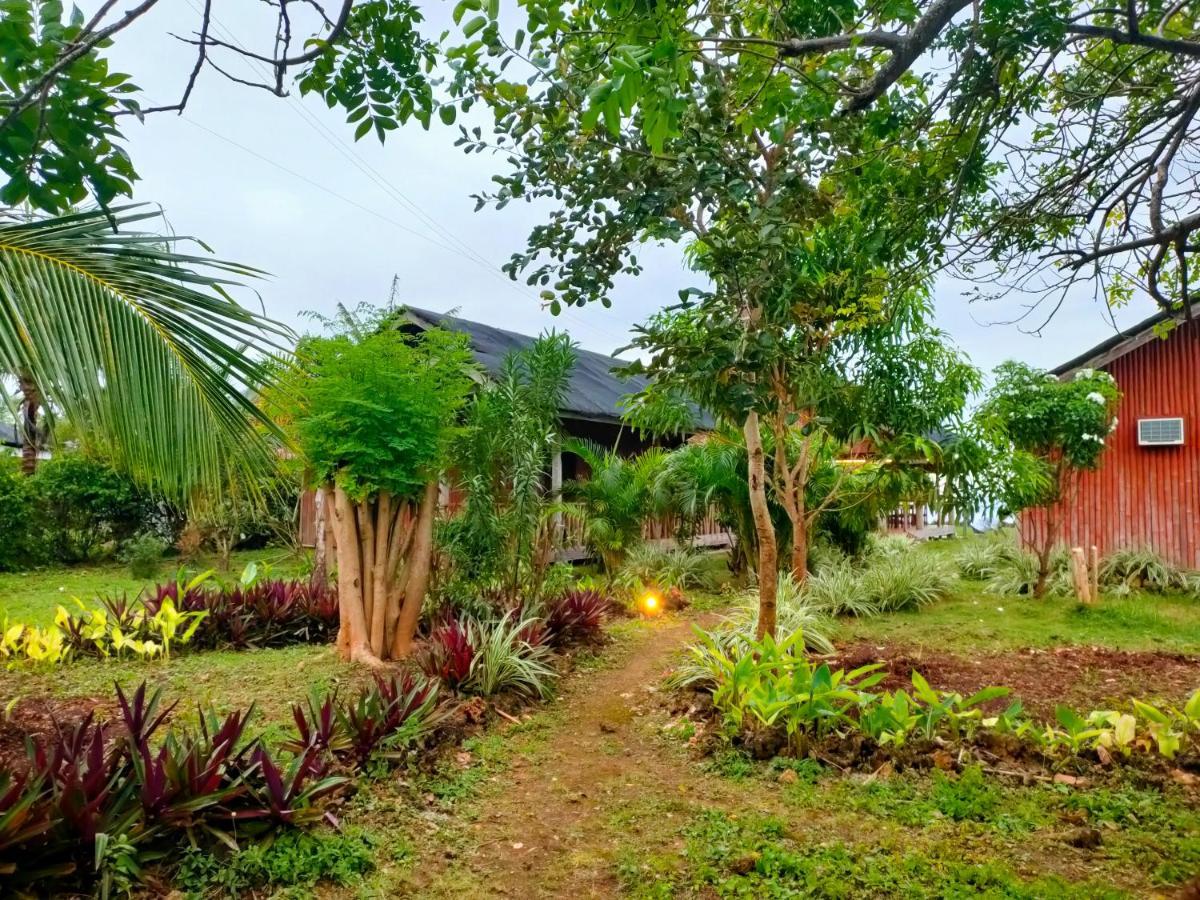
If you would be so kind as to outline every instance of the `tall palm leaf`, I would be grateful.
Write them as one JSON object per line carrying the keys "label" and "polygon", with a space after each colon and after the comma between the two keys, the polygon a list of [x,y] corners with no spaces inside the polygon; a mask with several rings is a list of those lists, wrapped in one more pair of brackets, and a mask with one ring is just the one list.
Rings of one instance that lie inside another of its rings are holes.
{"label": "tall palm leaf", "polygon": [[61,409],[84,440],[103,444],[116,462],[154,489],[179,500],[191,499],[198,491],[219,490],[232,466],[251,468],[268,459],[267,435],[273,427],[249,397],[263,385],[268,369],[261,354],[278,352],[287,329],[234,303],[224,288],[237,278],[260,274],[247,267],[174,251],[180,239],[124,230],[159,215],[126,205],[107,214],[100,210],[25,222],[0,222],[0,371],[30,376],[46,399]]}

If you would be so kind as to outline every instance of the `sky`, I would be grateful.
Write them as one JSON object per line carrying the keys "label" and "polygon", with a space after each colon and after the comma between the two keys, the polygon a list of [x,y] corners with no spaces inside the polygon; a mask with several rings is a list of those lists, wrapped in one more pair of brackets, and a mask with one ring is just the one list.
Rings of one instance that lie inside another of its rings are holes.
{"label": "sky", "polygon": [[[396,302],[462,316],[519,332],[536,333],[551,327],[567,331],[585,348],[609,353],[628,342],[629,327],[676,299],[678,289],[696,283],[676,247],[646,247],[643,275],[618,282],[611,308],[573,309],[556,318],[541,306],[535,290],[510,280],[499,269],[540,219],[539,210],[523,203],[475,212],[472,194],[484,190],[504,162],[486,154],[467,155],[453,145],[458,129],[435,125],[427,132],[414,122],[391,133],[385,146],[370,135],[357,142],[341,111],[328,109],[319,98],[280,97],[230,82],[211,70],[204,72],[184,115],[163,113],[125,122],[126,146],[140,175],[134,199],[161,206],[174,233],[201,238],[218,256],[269,272],[239,296],[243,303],[261,303],[267,314],[300,330],[313,329],[303,312],[333,313],[337,304],[388,303],[394,285]],[[936,322],[985,371],[1012,357],[1046,368],[1067,361],[1113,333],[1106,310],[1086,292],[1071,298],[1038,335],[1006,322],[1017,317],[1031,298],[1014,296],[986,304],[967,302],[972,285],[943,276],[935,283]],[[107,51],[116,70],[127,72],[145,91],[143,106],[177,101],[194,58],[191,49],[168,36],[195,30],[200,0],[166,0],[139,21]],[[214,0],[214,29],[218,37],[266,54],[274,28],[267,6],[246,0]],[[429,36],[448,26],[450,3],[426,3]],[[1124,328],[1154,312],[1147,297],[1116,316]],[[236,76],[261,78],[246,61],[230,57],[222,62]]]}

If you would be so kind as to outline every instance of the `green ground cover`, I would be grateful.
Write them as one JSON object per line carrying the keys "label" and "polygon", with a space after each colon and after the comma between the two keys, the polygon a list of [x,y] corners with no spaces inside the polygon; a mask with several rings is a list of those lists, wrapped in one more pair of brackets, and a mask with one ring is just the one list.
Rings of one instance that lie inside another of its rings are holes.
{"label": "green ground cover", "polygon": [[[53,623],[58,604],[68,605],[76,596],[86,604],[100,596],[126,594],[131,598],[144,589],[156,583],[174,580],[181,564],[177,559],[164,558],[159,575],[148,579],[133,577],[124,563],[110,562],[74,567],[50,567],[19,573],[0,573],[0,620],[43,626]],[[237,552],[233,555],[229,573],[218,573],[221,577],[236,579],[245,565],[251,562],[263,562],[269,565],[274,576],[282,578],[296,577],[304,570],[305,558],[289,551],[271,548],[262,550]],[[216,567],[214,559],[202,559],[186,565],[187,571],[193,573]]]}

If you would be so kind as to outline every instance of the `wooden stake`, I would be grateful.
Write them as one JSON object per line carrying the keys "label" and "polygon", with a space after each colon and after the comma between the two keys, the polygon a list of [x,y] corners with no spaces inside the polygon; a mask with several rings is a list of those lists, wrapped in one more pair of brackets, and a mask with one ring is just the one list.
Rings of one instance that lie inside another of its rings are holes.
{"label": "wooden stake", "polygon": [[1092,602],[1088,566],[1083,548],[1077,547],[1071,550],[1071,567],[1075,593],[1077,598],[1082,604],[1090,606]]}
{"label": "wooden stake", "polygon": [[1099,583],[1099,558],[1098,547],[1093,544],[1090,549],[1091,589],[1091,593],[1093,602],[1099,602],[1100,598]]}

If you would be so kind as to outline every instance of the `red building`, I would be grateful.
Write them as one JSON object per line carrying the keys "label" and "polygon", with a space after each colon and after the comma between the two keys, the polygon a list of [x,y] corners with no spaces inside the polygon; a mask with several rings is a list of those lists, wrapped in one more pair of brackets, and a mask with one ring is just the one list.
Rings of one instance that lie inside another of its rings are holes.
{"label": "red building", "polygon": [[[1068,546],[1097,546],[1101,554],[1128,547],[1150,547],[1177,565],[1200,570],[1200,418],[1200,321],[1188,321],[1179,313],[1160,313],[1051,371],[1064,380],[1084,368],[1104,369],[1114,377],[1123,397],[1118,413],[1118,425],[1096,471],[1082,473],[1075,494],[1063,508],[1061,542]],[[1021,517],[1022,539],[1035,539],[1045,520],[1036,510]],[[1178,323],[1163,339],[1161,329],[1173,319]]]}

